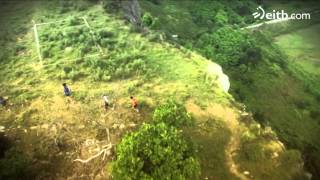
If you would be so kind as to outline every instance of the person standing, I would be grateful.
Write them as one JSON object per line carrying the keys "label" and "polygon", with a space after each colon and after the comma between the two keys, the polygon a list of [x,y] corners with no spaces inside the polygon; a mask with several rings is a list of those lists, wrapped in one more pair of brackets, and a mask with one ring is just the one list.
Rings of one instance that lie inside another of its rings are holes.
{"label": "person standing", "polygon": [[108,110],[110,106],[110,102],[108,98],[108,96],[104,95],[103,98],[104,107],[106,111]]}
{"label": "person standing", "polygon": [[66,83],[61,84],[63,85],[64,91],[64,95],[67,96],[71,96],[71,91],[67,85]]}
{"label": "person standing", "polygon": [[139,112],[138,103],[137,99],[132,96],[130,96],[132,108],[137,112]]}
{"label": "person standing", "polygon": [[0,96],[0,105],[5,106],[6,104],[6,99],[4,97]]}

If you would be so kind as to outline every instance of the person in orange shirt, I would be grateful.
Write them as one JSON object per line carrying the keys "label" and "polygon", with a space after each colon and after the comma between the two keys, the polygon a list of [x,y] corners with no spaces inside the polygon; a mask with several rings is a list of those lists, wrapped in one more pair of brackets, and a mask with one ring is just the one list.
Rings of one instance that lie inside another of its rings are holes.
{"label": "person in orange shirt", "polygon": [[137,99],[132,96],[130,96],[132,108],[137,112],[139,112],[138,105],[138,101],[136,100]]}

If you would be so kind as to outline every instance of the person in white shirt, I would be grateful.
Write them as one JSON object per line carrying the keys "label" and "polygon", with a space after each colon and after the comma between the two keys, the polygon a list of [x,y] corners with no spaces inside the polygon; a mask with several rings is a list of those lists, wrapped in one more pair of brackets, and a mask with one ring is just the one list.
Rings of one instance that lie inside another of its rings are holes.
{"label": "person in white shirt", "polygon": [[110,106],[110,102],[108,98],[108,96],[104,95],[103,98],[104,107],[106,111],[108,110]]}

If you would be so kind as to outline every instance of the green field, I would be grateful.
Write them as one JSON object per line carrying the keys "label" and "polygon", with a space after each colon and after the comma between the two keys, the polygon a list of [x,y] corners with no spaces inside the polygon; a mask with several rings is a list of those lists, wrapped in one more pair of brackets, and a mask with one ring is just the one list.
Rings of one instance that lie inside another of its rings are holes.
{"label": "green field", "polygon": [[275,38],[276,43],[279,45],[288,56],[290,61],[293,63],[300,65],[303,69],[309,73],[319,75],[320,71],[320,52],[318,51],[320,48],[320,39],[319,37],[320,25],[318,24],[307,28],[294,31],[288,34],[281,35]]}

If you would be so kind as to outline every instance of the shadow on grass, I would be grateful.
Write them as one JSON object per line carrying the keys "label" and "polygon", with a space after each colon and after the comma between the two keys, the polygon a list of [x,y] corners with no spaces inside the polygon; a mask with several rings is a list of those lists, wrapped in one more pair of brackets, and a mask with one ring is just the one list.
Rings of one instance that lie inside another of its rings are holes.
{"label": "shadow on grass", "polygon": [[224,122],[217,120],[212,119],[208,119],[200,124],[196,128],[192,129],[188,129],[185,133],[195,142],[198,147],[198,156],[200,160],[201,168],[201,179],[207,178],[210,179],[238,179],[231,174],[227,165],[227,161],[225,151],[228,144],[230,140],[231,133]]}

